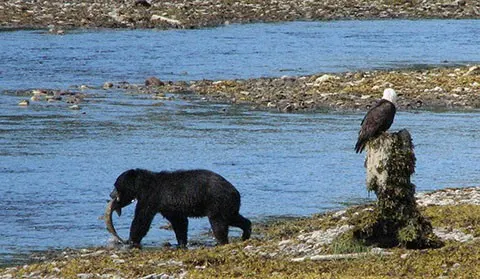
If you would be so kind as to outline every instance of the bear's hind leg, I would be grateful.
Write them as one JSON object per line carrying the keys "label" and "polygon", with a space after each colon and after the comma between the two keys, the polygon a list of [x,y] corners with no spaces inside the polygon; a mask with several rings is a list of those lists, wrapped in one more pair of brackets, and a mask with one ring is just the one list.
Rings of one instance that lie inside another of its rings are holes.
{"label": "bear's hind leg", "polygon": [[167,220],[171,223],[176,236],[177,242],[179,247],[184,248],[186,247],[188,238],[187,233],[188,235],[188,218],[186,217],[167,217]]}
{"label": "bear's hind leg", "polygon": [[209,221],[211,225],[213,233],[216,239],[221,245],[226,244],[228,244],[228,223],[223,220],[224,219],[218,218],[210,218],[209,216]]}
{"label": "bear's hind leg", "polygon": [[242,235],[242,240],[246,240],[250,238],[251,234],[251,221],[248,219],[239,214],[238,214],[236,218],[230,223],[230,225],[236,227],[241,228],[243,232]]}

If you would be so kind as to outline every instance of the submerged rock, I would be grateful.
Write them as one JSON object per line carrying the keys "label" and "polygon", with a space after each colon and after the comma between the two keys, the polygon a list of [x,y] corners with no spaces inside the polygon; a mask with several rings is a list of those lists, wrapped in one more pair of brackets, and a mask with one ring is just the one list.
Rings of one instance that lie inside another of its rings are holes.
{"label": "submerged rock", "polygon": [[102,87],[104,89],[108,89],[113,87],[114,86],[112,82],[105,82]]}
{"label": "submerged rock", "polygon": [[29,101],[24,99],[24,100],[21,101],[17,104],[20,106],[27,106],[31,103]]}
{"label": "submerged rock", "polygon": [[166,84],[163,82],[159,79],[155,77],[150,77],[145,80],[145,86],[163,86]]}

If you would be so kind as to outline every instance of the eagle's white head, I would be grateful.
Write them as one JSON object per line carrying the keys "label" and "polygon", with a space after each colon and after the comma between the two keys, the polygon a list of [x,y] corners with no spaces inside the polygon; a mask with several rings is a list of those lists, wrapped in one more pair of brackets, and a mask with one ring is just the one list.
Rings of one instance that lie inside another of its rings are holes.
{"label": "eagle's white head", "polygon": [[394,104],[396,104],[397,99],[397,95],[394,89],[390,88],[388,88],[384,90],[382,99],[388,100]]}

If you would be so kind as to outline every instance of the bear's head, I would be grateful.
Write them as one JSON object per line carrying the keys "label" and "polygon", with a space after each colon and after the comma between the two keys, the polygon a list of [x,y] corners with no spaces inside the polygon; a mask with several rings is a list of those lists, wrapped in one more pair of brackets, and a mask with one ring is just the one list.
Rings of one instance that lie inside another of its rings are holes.
{"label": "bear's head", "polygon": [[124,172],[117,178],[114,184],[114,190],[110,193],[110,197],[115,200],[112,210],[115,210],[120,217],[121,214],[121,209],[126,206],[132,203],[137,197],[137,189],[136,185],[137,175],[137,170],[132,169]]}

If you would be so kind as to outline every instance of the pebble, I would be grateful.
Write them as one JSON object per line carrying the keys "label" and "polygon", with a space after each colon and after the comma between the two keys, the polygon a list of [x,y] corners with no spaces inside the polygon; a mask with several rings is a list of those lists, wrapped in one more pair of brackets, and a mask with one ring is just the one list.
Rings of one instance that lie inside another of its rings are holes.
{"label": "pebble", "polygon": [[104,89],[108,89],[113,87],[114,86],[112,82],[105,82],[102,87]]}
{"label": "pebble", "polygon": [[94,278],[95,276],[94,274],[90,273],[79,273],[78,275],[77,273],[77,278],[81,279],[85,279]]}
{"label": "pebble", "polygon": [[19,102],[18,105],[21,106],[29,106],[30,102],[27,100],[23,100]]}
{"label": "pebble", "polygon": [[125,260],[121,259],[113,259],[112,262],[116,264],[121,264],[125,263]]}

